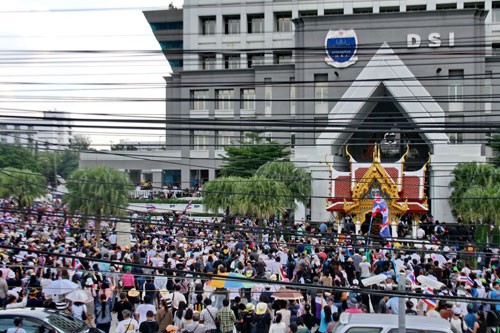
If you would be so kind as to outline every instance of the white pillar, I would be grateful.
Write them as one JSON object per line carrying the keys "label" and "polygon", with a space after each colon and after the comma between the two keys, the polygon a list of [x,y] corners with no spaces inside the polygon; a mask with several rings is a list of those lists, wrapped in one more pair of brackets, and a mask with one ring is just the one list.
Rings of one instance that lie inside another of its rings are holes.
{"label": "white pillar", "polygon": [[391,223],[391,233],[393,238],[394,238],[398,237],[397,230],[397,224],[395,220],[394,219]]}
{"label": "white pillar", "polygon": [[415,239],[417,238],[419,222],[418,219],[414,219],[416,220],[413,220],[412,225],[412,238]]}
{"label": "white pillar", "polygon": [[358,235],[361,229],[361,222],[359,218],[360,217],[356,217],[355,224],[355,234]]}

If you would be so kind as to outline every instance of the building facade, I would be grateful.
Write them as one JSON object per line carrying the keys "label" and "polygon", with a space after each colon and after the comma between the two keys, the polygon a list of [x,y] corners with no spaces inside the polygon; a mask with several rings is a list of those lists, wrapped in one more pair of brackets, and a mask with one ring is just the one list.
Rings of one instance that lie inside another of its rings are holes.
{"label": "building facade", "polygon": [[24,147],[42,150],[62,150],[67,149],[70,144],[73,137],[73,129],[72,131],[73,122],[67,113],[55,111],[44,111],[42,119],[30,119],[20,120],[17,118],[10,118],[6,117],[0,120],[0,144],[9,144]]}
{"label": "building facade", "polygon": [[[498,88],[498,59],[496,52],[500,45],[500,1],[305,1],[249,0],[245,1],[185,0],[184,8],[144,13],[174,72],[166,78],[166,150],[156,156],[155,161],[139,162],[133,168],[150,171],[154,187],[175,183],[182,188],[200,185],[218,175],[224,146],[245,138],[245,132],[257,132],[267,139],[289,144],[294,162],[310,171],[313,177],[313,193],[310,207],[313,220],[319,221],[333,218],[325,208],[330,192],[328,164],[334,164],[337,169],[348,168],[346,145],[357,162],[369,162],[374,144],[381,144],[383,161],[393,162],[409,149],[406,166],[410,170],[418,170],[427,162],[427,194],[431,213],[440,220],[452,221],[449,203],[451,172],[457,163],[467,161],[486,161],[488,154],[484,139],[498,128],[499,112],[494,97]],[[103,157],[83,154],[82,165],[98,164]],[[295,216],[299,220],[307,209],[301,208]]]}

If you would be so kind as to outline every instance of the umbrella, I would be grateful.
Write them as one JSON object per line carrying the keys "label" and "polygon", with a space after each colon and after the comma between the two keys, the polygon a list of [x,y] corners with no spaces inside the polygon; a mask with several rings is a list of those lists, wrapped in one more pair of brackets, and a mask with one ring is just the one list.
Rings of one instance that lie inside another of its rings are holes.
{"label": "umbrella", "polygon": [[296,300],[303,299],[303,295],[299,292],[295,290],[289,289],[281,289],[275,292],[274,292],[272,297],[276,300]]}
{"label": "umbrella", "polygon": [[250,288],[253,286],[253,282],[248,281],[248,278],[241,274],[235,273],[227,273],[216,276],[205,284],[210,287],[221,288]]}
{"label": "umbrella", "polygon": [[78,288],[78,285],[74,283],[69,280],[63,279],[58,279],[60,280],[55,280],[50,282],[46,287],[42,289],[42,292],[46,294],[61,295],[66,294]]}
{"label": "umbrella", "polygon": [[73,302],[77,302],[86,303],[92,302],[94,299],[87,291],[81,289],[77,289],[77,290],[72,291],[65,296],[65,297]]}
{"label": "umbrella", "polygon": [[432,253],[431,256],[432,260],[434,261],[438,261],[440,266],[441,266],[447,262],[447,259],[441,254]]}

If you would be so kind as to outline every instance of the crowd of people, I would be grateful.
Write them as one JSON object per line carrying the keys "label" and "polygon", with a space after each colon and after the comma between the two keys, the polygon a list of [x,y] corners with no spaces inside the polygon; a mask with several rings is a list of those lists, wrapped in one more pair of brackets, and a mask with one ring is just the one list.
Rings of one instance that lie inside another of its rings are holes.
{"label": "crowd of people", "polygon": [[[500,309],[500,268],[497,248],[488,247],[488,251],[468,252],[465,244],[439,244],[433,250],[394,241],[390,248],[366,235],[358,237],[347,235],[340,237],[326,224],[298,224],[289,228],[276,221],[264,221],[257,225],[256,220],[236,218],[226,223],[217,220],[203,221],[188,220],[184,217],[164,216],[160,221],[136,214],[127,220],[105,220],[97,231],[95,223],[83,222],[86,217],[47,204],[21,210],[4,201],[0,218],[0,300],[5,308],[36,307],[56,308],[106,332],[128,333],[179,332],[199,333],[238,332],[244,333],[333,332],[342,313],[360,313],[371,312],[440,317],[448,320],[454,333],[498,332]],[[51,282],[63,279],[68,279],[88,294],[88,302],[69,301],[64,293],[56,295],[45,292]],[[130,245],[121,244],[115,231],[117,222],[131,224]],[[406,290],[405,309],[399,309],[397,295],[393,293],[400,278],[403,273]],[[291,298],[277,297],[282,288],[297,290]],[[218,278],[232,283],[216,289],[211,283]],[[371,285],[366,281],[383,274],[383,279]],[[435,283],[420,283],[420,275]],[[228,272],[244,279],[229,279]]]}

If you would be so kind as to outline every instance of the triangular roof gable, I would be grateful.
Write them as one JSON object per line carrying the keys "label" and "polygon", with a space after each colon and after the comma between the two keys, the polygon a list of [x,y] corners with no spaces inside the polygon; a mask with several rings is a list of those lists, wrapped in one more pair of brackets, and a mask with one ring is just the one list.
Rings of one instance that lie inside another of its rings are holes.
{"label": "triangular roof gable", "polygon": [[[422,131],[422,135],[431,143],[440,143],[447,142],[448,136],[443,133],[436,133],[436,129],[444,132],[444,128],[434,128],[429,134],[426,127],[418,123],[430,123],[443,124],[446,117],[442,108],[416,78],[410,70],[385,42],[360,73],[357,78],[344,94],[341,99],[330,112],[328,116],[328,123],[339,123],[343,124],[347,121],[352,121],[361,110],[367,99],[373,96],[376,89],[382,84],[392,96],[397,97],[399,106]],[[334,145],[340,138],[341,133],[334,127],[327,126],[317,139],[317,145]]]}

